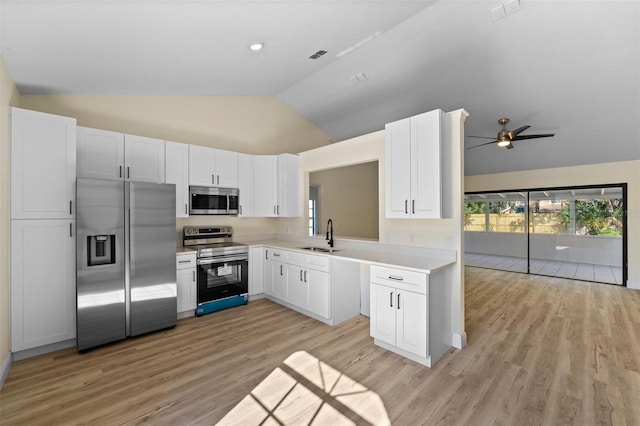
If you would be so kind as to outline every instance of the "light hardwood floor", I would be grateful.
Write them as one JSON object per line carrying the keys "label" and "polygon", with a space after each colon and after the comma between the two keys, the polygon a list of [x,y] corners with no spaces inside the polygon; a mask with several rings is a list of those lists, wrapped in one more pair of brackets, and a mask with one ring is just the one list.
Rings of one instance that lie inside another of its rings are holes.
{"label": "light hardwood floor", "polygon": [[640,292],[620,287],[466,267],[466,328],[469,344],[462,350],[453,349],[430,369],[374,346],[369,335],[369,320],[362,316],[332,328],[266,300],[197,318],[182,319],[175,329],[125,341],[81,355],[70,349],[14,363],[0,395],[0,425],[29,424],[177,424],[292,424],[495,425],[640,425]]}

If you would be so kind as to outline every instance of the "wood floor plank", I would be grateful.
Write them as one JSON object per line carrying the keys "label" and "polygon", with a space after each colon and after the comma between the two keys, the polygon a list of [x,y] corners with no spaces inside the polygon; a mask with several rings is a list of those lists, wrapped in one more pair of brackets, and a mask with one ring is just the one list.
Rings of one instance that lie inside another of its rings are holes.
{"label": "wood floor plank", "polygon": [[471,267],[465,268],[466,330],[469,344],[462,350],[451,349],[430,369],[375,346],[369,336],[369,318],[359,316],[333,328],[264,299],[206,316],[180,320],[175,328],[106,346],[82,355],[70,349],[15,362],[0,393],[0,425],[47,424],[119,425],[124,424],[239,424],[306,424],[479,425],[543,425],[640,424],[640,292],[621,287]]}

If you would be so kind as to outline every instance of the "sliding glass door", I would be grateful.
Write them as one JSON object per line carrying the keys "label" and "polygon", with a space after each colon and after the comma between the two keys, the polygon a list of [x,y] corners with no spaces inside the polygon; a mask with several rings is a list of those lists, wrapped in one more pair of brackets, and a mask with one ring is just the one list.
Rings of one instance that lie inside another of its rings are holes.
{"label": "sliding glass door", "polygon": [[540,189],[514,192],[472,193],[465,194],[465,257],[467,265],[519,272],[614,284],[624,284],[626,279],[626,184],[611,185]]}

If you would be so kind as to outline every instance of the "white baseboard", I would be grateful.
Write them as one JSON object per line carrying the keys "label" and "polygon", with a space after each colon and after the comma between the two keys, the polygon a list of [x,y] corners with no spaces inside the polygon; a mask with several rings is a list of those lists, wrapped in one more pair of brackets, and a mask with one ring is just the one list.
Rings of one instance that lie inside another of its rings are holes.
{"label": "white baseboard", "polygon": [[2,388],[2,384],[3,386],[5,380],[8,375],[12,362],[12,356],[11,352],[7,353],[7,354],[5,358],[0,365],[0,388]]}
{"label": "white baseboard", "polygon": [[464,332],[460,334],[456,333],[453,334],[452,342],[452,346],[458,349],[461,349],[466,346],[467,341],[467,337],[466,332]]}
{"label": "white baseboard", "polygon": [[633,282],[629,280],[627,280],[627,288],[636,290],[640,290],[640,282]]}
{"label": "white baseboard", "polygon": [[76,346],[76,338],[56,343],[16,352],[13,353],[13,360],[16,361],[52,352],[67,348]]}

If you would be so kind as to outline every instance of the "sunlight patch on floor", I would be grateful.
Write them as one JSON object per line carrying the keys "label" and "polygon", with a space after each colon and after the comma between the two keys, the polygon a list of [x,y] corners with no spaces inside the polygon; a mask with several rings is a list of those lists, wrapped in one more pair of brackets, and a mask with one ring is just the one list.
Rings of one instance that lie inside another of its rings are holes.
{"label": "sunlight patch on floor", "polygon": [[217,425],[256,425],[260,424],[311,425],[352,425],[365,422],[377,425],[389,425],[390,423],[384,404],[377,394],[305,351],[292,353],[284,362],[282,367],[277,367],[223,418]]}

